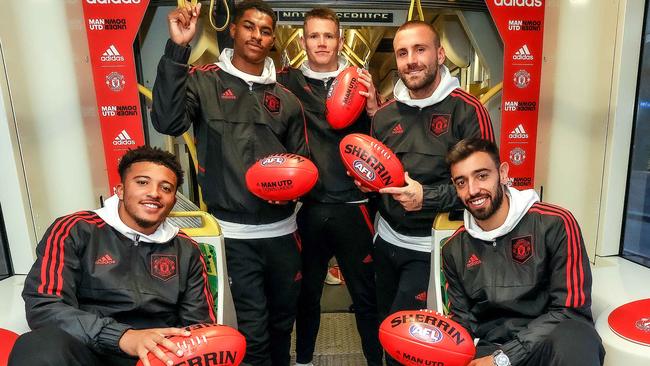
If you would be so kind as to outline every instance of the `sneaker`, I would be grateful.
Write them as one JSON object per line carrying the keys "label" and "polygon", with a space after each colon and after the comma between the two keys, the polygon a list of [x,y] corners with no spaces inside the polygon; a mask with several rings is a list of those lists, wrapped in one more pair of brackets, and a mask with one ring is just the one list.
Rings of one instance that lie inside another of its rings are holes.
{"label": "sneaker", "polygon": [[333,266],[329,268],[324,282],[329,285],[340,285],[344,282],[343,277],[340,270],[338,266]]}

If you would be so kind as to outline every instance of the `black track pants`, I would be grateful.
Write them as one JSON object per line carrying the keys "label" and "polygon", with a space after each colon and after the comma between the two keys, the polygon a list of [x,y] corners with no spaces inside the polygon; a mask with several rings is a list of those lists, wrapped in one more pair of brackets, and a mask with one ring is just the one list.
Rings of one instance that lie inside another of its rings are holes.
{"label": "black track pants", "polygon": [[231,290],[236,310],[239,331],[245,336],[247,342],[246,355],[243,364],[257,366],[288,366],[290,362],[290,342],[301,279],[300,266],[300,239],[297,233],[279,237],[260,239],[225,239],[226,256]]}
{"label": "black track pants", "polygon": [[296,322],[296,362],[301,363],[310,363],[312,359],[320,323],[320,302],[323,289],[323,282],[327,272],[329,259],[335,256],[351,296],[356,320],[356,326],[361,338],[363,351],[369,365],[381,365],[382,351],[378,341],[378,326],[374,277],[374,260],[372,251],[373,219],[364,204],[337,204],[305,203],[298,212],[298,225],[303,243],[302,257],[303,265],[303,275]]}

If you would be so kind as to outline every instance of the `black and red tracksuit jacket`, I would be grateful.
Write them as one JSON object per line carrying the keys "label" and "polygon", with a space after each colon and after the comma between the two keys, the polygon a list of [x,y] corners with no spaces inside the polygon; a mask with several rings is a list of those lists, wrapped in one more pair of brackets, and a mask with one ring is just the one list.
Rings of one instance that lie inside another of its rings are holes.
{"label": "black and red tracksuit jacket", "polygon": [[181,232],[167,243],[150,243],[131,240],[110,226],[92,211],[82,211],[57,219],[48,229],[36,249],[37,259],[26,279],[23,294],[28,324],[33,329],[51,326],[60,328],[94,349],[102,351],[121,352],[118,346],[119,339],[125,331],[132,328],[137,329],[185,326],[197,323],[215,322],[213,299],[208,286],[207,271],[200,251],[195,242]]}
{"label": "black and red tracksuit jacket", "polygon": [[456,191],[450,180],[450,174],[446,159],[447,150],[463,139],[477,137],[494,141],[494,134],[489,114],[475,97],[458,88],[452,91],[446,98],[435,104],[422,108],[410,106],[393,99],[385,104],[377,111],[372,120],[372,135],[391,149],[399,159],[411,178],[419,182],[423,187],[423,208],[418,211],[407,212],[398,201],[394,200],[391,195],[384,194],[380,196],[379,211],[383,219],[387,221],[392,229],[404,235],[425,237],[431,235],[431,226],[436,215],[440,212],[446,212],[458,207]]}
{"label": "black and red tracksuit jacket", "polygon": [[158,132],[176,136],[181,135],[192,126],[196,141],[199,167],[198,180],[202,190],[202,196],[210,212],[218,219],[241,224],[267,224],[283,220],[293,215],[295,203],[280,205],[271,204],[255,196],[246,189],[245,172],[259,159],[270,154],[288,152],[309,157],[305,128],[305,119],[301,104],[297,97],[278,83],[249,85],[243,80],[222,70],[215,64],[189,68],[187,64],[191,50],[168,40],[164,54],[159,62],[155,84],[153,89],[152,124]]}
{"label": "black and red tracksuit jacket", "polygon": [[442,247],[443,266],[452,318],[468,330],[473,337],[498,345],[507,355],[514,366],[521,365],[533,347],[543,340],[560,321],[571,319],[592,322],[591,307],[591,290],[592,278],[587,255],[578,223],[570,212],[558,206],[537,202],[528,211],[512,231],[493,242],[484,241],[471,237],[463,225]]}
{"label": "black and red tracksuit jacket", "polygon": [[364,111],[355,122],[345,129],[337,130],[332,128],[327,121],[325,115],[325,107],[327,92],[335,78],[331,78],[328,82],[307,77],[298,69],[290,68],[285,68],[277,73],[277,80],[295,94],[302,102],[307,123],[307,133],[312,160],[319,169],[319,178],[315,186],[303,200],[308,201],[313,201],[325,203],[338,203],[359,201],[367,198],[355,185],[352,178],[347,175],[339,154],[339,144],[342,138],[351,133],[359,133],[368,134],[370,129],[370,119]]}

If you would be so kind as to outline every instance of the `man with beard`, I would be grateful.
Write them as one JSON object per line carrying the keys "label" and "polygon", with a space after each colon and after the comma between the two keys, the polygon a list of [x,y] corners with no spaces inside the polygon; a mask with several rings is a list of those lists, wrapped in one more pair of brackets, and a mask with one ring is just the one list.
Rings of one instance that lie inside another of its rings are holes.
{"label": "man with beard", "polygon": [[305,121],[300,102],[293,94],[277,83],[274,63],[268,55],[274,43],[275,13],[264,1],[245,1],[238,4],[230,30],[234,43],[234,49],[223,49],[216,64],[193,67],[187,65],[191,50],[189,44],[195,34],[201,5],[192,6],[189,2],[168,14],[170,38],[160,61],[153,93],[152,123],[159,132],[174,135],[181,134],[193,126],[198,152],[198,179],[208,211],[217,218],[225,238],[226,258],[239,329],[247,339],[246,364],[288,366],[290,342],[301,278],[300,267],[299,241],[293,203],[265,202],[247,191],[244,173],[259,159],[270,154],[288,152],[308,156],[305,133]]}
{"label": "man with beard", "polygon": [[150,352],[164,362],[172,362],[164,353],[165,349],[181,355],[183,351],[165,337],[179,335],[189,336],[189,332],[176,327],[216,321],[212,298],[208,288],[206,267],[197,244],[166,220],[176,201],[176,189],[183,181],[183,171],[174,156],[158,149],[141,147],[124,154],[118,168],[121,179],[115,195],[107,199],[103,208],[93,211],[82,211],[57,219],[46,232],[36,249],[37,258],[26,279],[23,293],[28,324],[32,330],[18,338],[10,356],[9,365],[135,365],[139,358],[146,365],[150,364],[146,355]]}
{"label": "man with beard", "polygon": [[444,159],[447,150],[461,139],[472,137],[480,137],[493,140],[494,134],[488,113],[478,100],[459,88],[459,83],[444,65],[445,53],[437,33],[430,24],[420,21],[409,21],[400,27],[396,33],[393,44],[400,79],[394,87],[394,100],[387,103],[378,110],[372,121],[372,134],[392,150],[404,165],[406,187],[380,189],[379,215],[375,243],[375,262],[379,312],[381,320],[395,311],[425,308],[430,268],[430,254],[432,249],[431,226],[437,213],[448,211],[457,206],[456,192],[449,180],[449,171]]}
{"label": "man with beard", "polygon": [[304,105],[307,122],[307,131],[312,159],[319,169],[319,179],[314,189],[304,199],[298,215],[298,226],[303,245],[301,254],[303,275],[296,319],[296,365],[311,365],[320,322],[320,301],[329,260],[335,255],[352,299],[357,328],[361,337],[363,351],[369,365],[382,365],[382,349],[378,340],[378,326],[372,250],[372,237],[374,233],[372,214],[368,209],[366,196],[358,190],[340,162],[339,143],[344,136],[354,132],[369,133],[370,118],[377,108],[375,90],[369,73],[364,69],[359,80],[368,88],[366,111],[350,127],[340,130],[332,129],[325,118],[325,102],[328,90],[335,78],[348,66],[346,61],[338,56],[343,44],[338,18],[335,12],[326,8],[315,8],[305,14],[301,43],[307,55],[307,60],[299,69],[287,68],[278,73],[278,81],[298,96]]}
{"label": "man with beard", "polygon": [[494,143],[479,139],[462,140],[451,149],[447,156],[451,172],[451,179],[465,208],[464,223],[444,245],[442,253],[451,317],[467,329],[474,338],[479,338],[476,358],[469,366],[507,366],[511,365],[548,366],[590,366],[603,365],[604,352],[600,339],[594,328],[591,311],[591,278],[590,266],[578,223],[570,212],[560,207],[541,202],[533,189],[521,191],[506,186],[508,179],[508,163],[500,163],[498,150]]}

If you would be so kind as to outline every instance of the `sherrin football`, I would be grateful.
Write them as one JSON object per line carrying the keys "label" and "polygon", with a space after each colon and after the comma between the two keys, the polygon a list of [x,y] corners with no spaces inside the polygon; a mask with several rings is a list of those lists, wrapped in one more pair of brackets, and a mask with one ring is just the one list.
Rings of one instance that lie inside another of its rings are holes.
{"label": "sherrin football", "polygon": [[[246,341],[243,335],[233,328],[224,325],[212,324],[197,324],[184,328],[192,333],[189,337],[179,336],[175,336],[168,338],[184,351],[182,358],[168,351],[165,353],[173,362],[174,366],[207,365],[235,366],[240,364],[244,358],[246,347]],[[152,353],[149,353],[148,358],[150,362],[151,366],[167,366]],[[142,361],[138,361],[137,366],[143,365]]]}
{"label": "sherrin football", "polygon": [[318,169],[310,160],[305,157],[296,154],[286,153],[280,153],[267,156],[259,160],[248,169],[245,177],[247,189],[256,196],[268,201],[287,201],[297,199],[310,191],[316,183],[318,179]]}
{"label": "sherrin football", "polygon": [[454,321],[436,312],[428,310],[412,310],[397,312],[389,316],[380,324],[379,337],[380,342],[388,354],[404,365],[466,366],[474,357],[476,352],[473,340],[467,330]]}
{"label": "sherrin football", "polygon": [[404,172],[402,164],[391,150],[383,144],[370,136],[363,134],[356,133],[345,136],[341,141],[339,147],[340,155],[343,163],[348,172],[359,182],[364,186],[374,191],[387,187],[402,187],[404,184]]}
{"label": "sherrin football", "polygon": [[347,127],[354,123],[366,106],[366,97],[359,94],[359,90],[367,92],[367,88],[359,82],[359,75],[363,70],[355,67],[348,67],[339,74],[332,83],[328,91],[326,102],[326,110],[325,112],[326,118],[331,127],[335,129],[342,129]]}

